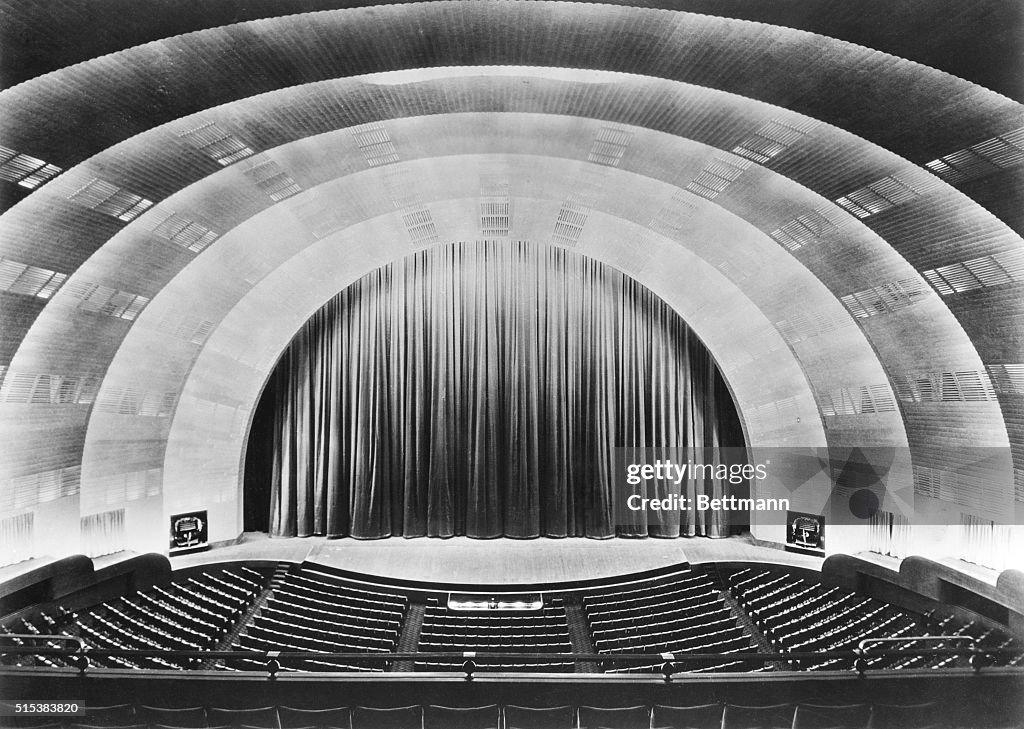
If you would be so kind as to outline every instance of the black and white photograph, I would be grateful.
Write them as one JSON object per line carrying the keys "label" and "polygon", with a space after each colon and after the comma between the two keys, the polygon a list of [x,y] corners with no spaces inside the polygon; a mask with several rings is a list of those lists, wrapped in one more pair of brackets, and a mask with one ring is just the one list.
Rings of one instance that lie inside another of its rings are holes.
{"label": "black and white photograph", "polygon": [[46,729],[1024,729],[1024,1],[1000,0],[0,0],[0,727]]}

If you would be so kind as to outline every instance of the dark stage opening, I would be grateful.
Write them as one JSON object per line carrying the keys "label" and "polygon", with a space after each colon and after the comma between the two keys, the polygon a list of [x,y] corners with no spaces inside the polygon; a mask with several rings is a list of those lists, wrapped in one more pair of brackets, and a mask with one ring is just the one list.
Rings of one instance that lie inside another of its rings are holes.
{"label": "dark stage opening", "polygon": [[[653,292],[612,267],[565,249],[528,243],[488,241],[433,247],[371,272],[332,298],[296,334],[270,377],[254,414],[245,461],[245,529],[280,536],[440,536],[503,537],[724,536],[746,528],[736,513],[682,511],[667,523],[622,527],[615,516],[615,454],[620,447],[742,449],[745,442],[733,399],[710,352],[674,310]],[[692,494],[748,496],[748,486],[710,477],[680,484]]]}

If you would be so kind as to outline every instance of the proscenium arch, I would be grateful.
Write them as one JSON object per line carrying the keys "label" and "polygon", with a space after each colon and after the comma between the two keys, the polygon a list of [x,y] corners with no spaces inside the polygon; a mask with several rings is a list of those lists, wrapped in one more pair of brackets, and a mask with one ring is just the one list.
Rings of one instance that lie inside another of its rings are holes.
{"label": "proscenium arch", "polygon": [[[145,370],[147,378],[159,379],[159,365],[144,358],[147,347],[159,339],[159,331],[154,332],[149,326],[162,320],[167,311],[179,310],[187,303],[194,303],[195,292],[218,287],[218,282],[230,274],[233,268],[243,264],[246,253],[272,271],[277,264],[275,257],[285,256],[285,240],[301,231],[298,240],[305,244],[313,239],[289,210],[303,210],[310,196],[322,201],[345,199],[356,191],[369,189],[384,172],[377,170],[353,175],[348,193],[340,190],[331,193],[316,189],[278,204],[230,233],[190,265],[190,271],[198,273],[195,277],[181,275],[153,302],[134,327],[131,336],[122,349],[107,379],[119,380],[112,375],[115,371],[129,375],[137,369]],[[191,472],[177,483],[183,485],[201,483],[208,485],[210,490],[204,492],[204,498],[210,498],[214,494],[232,494],[236,492],[237,477],[222,482],[222,487],[216,488],[217,476],[231,469],[236,474],[241,442],[234,456],[218,459],[204,455],[203,449],[216,441],[210,430],[203,430],[201,424],[208,428],[214,420],[219,424],[211,430],[233,433],[242,429],[231,403],[244,403],[245,399],[231,394],[230,382],[234,382],[239,368],[235,358],[222,349],[214,360],[214,370],[229,374],[229,381],[199,387],[208,394],[200,400],[205,400],[198,422],[190,426],[182,426],[180,432],[187,441],[186,447],[180,448],[180,456],[192,469],[197,464],[220,464],[208,471]],[[722,250],[730,239],[729,232],[713,234],[715,228],[727,228],[731,219],[732,230],[740,230],[735,239],[755,235],[765,252],[788,265],[796,276],[805,276],[808,286],[817,286],[818,296],[804,301],[815,301],[820,309],[827,310],[830,303],[834,310],[844,311],[808,272],[765,236],[737,218],[695,196],[694,204],[707,206],[710,211],[719,210],[704,224],[712,226],[707,232],[710,239],[703,244]],[[565,184],[581,164],[569,165],[570,173],[566,174],[566,160],[557,158],[542,166],[541,161],[524,158],[523,165],[537,167],[538,179],[557,186],[541,202],[548,207],[544,214],[524,214],[526,225],[519,230],[523,237],[544,239],[550,236],[550,221],[555,218],[560,203],[571,190]],[[475,206],[480,166],[460,174],[461,167],[446,167],[442,158],[416,161],[418,172],[426,175],[428,168],[440,170],[436,174],[440,179],[463,182],[462,194],[475,195],[461,215],[456,217],[446,216],[439,211],[435,213],[439,222],[457,220],[462,227],[442,227],[450,232],[452,239],[468,239],[479,235],[479,213]],[[611,184],[604,193],[610,197],[622,197],[622,190],[629,189],[636,196],[659,202],[671,198],[672,187],[662,183],[632,179],[634,174],[608,169],[608,173],[626,181],[622,184]],[[748,352],[745,364],[752,366],[751,372],[757,381],[755,389],[757,404],[790,394],[767,391],[758,374],[760,367],[775,367],[771,359],[751,360]],[[333,276],[321,298],[310,303],[309,308],[283,328],[281,348],[303,320],[335,292],[338,282]],[[108,445],[117,432],[117,416],[95,415],[93,420],[106,420],[111,428],[99,427],[89,434],[99,442]],[[389,227],[376,238],[405,240],[408,247],[408,236],[399,219],[392,212]],[[697,296],[698,303],[708,311],[745,311],[740,307],[718,307],[713,288],[702,290],[708,296]],[[791,358],[792,354],[769,323],[767,334],[774,337],[775,347],[769,346],[755,352],[755,357],[774,350]],[[817,438],[803,437],[798,432],[790,434],[796,444],[821,443]],[[234,342],[244,344],[254,335],[251,323]],[[257,310],[281,315],[279,302],[272,305],[266,303]],[[627,229],[619,237],[630,244],[635,240],[638,232]],[[757,250],[749,245],[737,245],[735,253],[753,255]],[[346,257],[359,256],[359,250],[345,246],[337,250],[344,250]],[[254,405],[263,377],[256,376],[257,384],[250,396]],[[291,281],[298,290],[309,285],[302,276]],[[759,340],[761,336],[743,336],[744,344],[749,347]],[[626,260],[635,263],[640,260],[635,249],[630,249]],[[276,359],[279,349],[273,348],[268,353],[268,366]],[[854,350],[846,349],[843,365],[856,360],[851,355]],[[228,407],[212,407],[218,397],[226,400]],[[141,451],[137,442],[133,447],[121,449],[120,453]],[[89,465],[102,464],[104,458],[86,458]],[[659,258],[647,258],[647,264],[660,267]],[[903,430],[894,414],[891,423],[897,431]],[[431,177],[430,189],[445,190]],[[781,374],[785,368],[778,366],[779,375],[774,384],[778,385],[784,379]],[[607,199],[597,206],[601,208],[614,208]],[[494,170],[494,160],[488,158],[485,169]],[[180,412],[175,415],[174,429],[182,422]],[[169,509],[173,510],[181,505],[173,497]],[[860,331],[854,326],[848,331],[860,338]],[[726,331],[742,331],[753,334],[741,327],[733,329],[725,327]],[[538,181],[537,194],[546,193]],[[279,292],[273,301],[278,302],[285,297]],[[596,225],[595,230],[607,229],[608,225]],[[702,335],[711,345],[715,338]],[[671,248],[679,248],[680,242],[671,242]],[[685,316],[693,322],[694,317],[687,311]],[[875,359],[867,349],[869,363]],[[710,269],[718,276],[722,275],[718,269]],[[218,417],[227,417],[229,422],[219,421]],[[192,366],[191,377],[195,376],[196,366]],[[875,361],[876,372],[881,376],[881,371]],[[165,479],[171,479],[170,473],[164,472]],[[650,235],[649,231],[639,231],[643,235]],[[804,409],[803,415],[806,419],[809,411]],[[138,345],[129,347],[129,340]],[[890,437],[882,442],[893,443]],[[740,319],[752,320],[741,314]],[[331,270],[320,266],[319,271]],[[763,314],[756,318],[763,322]],[[820,422],[820,415],[812,416]],[[364,271],[377,266],[367,266]],[[862,341],[861,350],[866,351]],[[325,148],[322,142],[317,147]],[[167,353],[166,347],[160,356]],[[817,410],[812,405],[810,412]]]}
{"label": "proscenium arch", "polygon": [[[231,495],[219,517],[237,519],[244,448],[251,414],[272,368],[299,326],[341,288],[381,266],[415,252],[396,224],[394,213],[366,221],[308,246],[276,269],[243,296],[214,332],[191,368],[168,437],[163,479],[168,489],[164,507],[168,512],[185,508],[198,496],[186,487],[200,479],[211,487],[210,493]],[[764,340],[769,329],[763,315],[718,270],[671,242],[655,235],[647,241],[651,260],[637,255],[632,245],[636,226],[604,215],[600,218],[607,235],[581,243],[575,251],[619,268],[659,295],[683,316],[710,348],[721,353],[727,341],[734,351],[748,340]],[[746,417],[745,430],[761,443],[790,438],[802,445],[826,445],[827,438],[802,371],[779,339],[760,362],[776,368],[780,376],[775,384],[794,396],[796,417],[770,436],[761,425]],[[753,368],[738,365],[722,371],[738,402],[749,401],[754,394],[762,397]],[[694,306],[699,294],[716,295],[733,317],[732,328],[715,327],[716,318]],[[273,307],[276,316],[262,327],[258,338],[245,335],[255,315]],[[473,212],[477,200],[449,200],[443,207],[448,213]],[[289,310],[267,305],[280,299],[283,291],[289,291]],[[245,403],[238,411],[218,404],[225,402]],[[680,280],[685,281],[693,296],[681,294]],[[469,220],[463,231],[455,231],[473,233]],[[519,239],[531,240],[528,230]]]}

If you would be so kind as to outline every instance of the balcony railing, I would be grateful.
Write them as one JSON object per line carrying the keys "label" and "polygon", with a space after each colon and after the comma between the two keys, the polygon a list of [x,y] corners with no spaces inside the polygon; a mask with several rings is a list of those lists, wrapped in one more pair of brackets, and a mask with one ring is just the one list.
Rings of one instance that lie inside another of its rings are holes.
{"label": "balcony railing", "polygon": [[[76,636],[25,634],[0,634],[0,655],[55,656],[63,659],[74,669],[84,672],[96,666],[91,659],[108,657],[181,659],[197,668],[204,662],[226,659],[248,659],[262,663],[263,670],[233,671],[240,673],[265,673],[273,678],[282,670],[282,661],[308,659],[323,661],[336,661],[386,670],[398,661],[452,661],[467,680],[472,680],[475,673],[493,663],[503,664],[526,661],[537,664],[570,663],[600,663],[612,660],[621,664],[649,665],[660,660],[659,671],[666,682],[676,674],[683,674],[725,662],[749,664],[751,670],[770,663],[783,662],[796,667],[834,659],[850,660],[858,673],[881,673],[892,669],[870,667],[868,659],[927,657],[968,657],[970,667],[977,672],[994,665],[998,657],[1020,658],[1020,649],[978,649],[973,638],[960,635],[864,639],[854,650],[806,652],[709,653],[586,653],[468,652],[409,652],[341,653],[306,651],[233,650],[228,651],[91,648]],[[13,640],[40,642],[60,642],[75,644],[73,648],[32,645],[8,645]],[[923,642],[966,643],[960,647],[919,647],[906,645]],[[342,668],[337,671],[309,671],[310,674],[347,673]],[[908,647],[877,649],[881,645],[900,645]],[[1011,666],[1012,669],[1024,672],[1024,666]],[[521,674],[528,671],[502,671]],[[434,673],[452,674],[452,670]]]}

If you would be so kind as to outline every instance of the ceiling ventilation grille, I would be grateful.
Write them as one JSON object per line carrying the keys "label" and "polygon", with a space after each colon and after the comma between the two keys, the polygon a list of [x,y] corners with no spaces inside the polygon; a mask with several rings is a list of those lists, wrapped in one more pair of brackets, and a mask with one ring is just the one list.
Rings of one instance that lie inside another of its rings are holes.
{"label": "ceiling ventilation grille", "polygon": [[119,473],[92,479],[89,486],[82,494],[80,508],[84,511],[100,510],[107,507],[158,495],[162,492],[162,468],[155,468],[124,473]]}
{"label": "ceiling ventilation grille", "polygon": [[953,502],[956,496],[958,485],[956,474],[938,469],[924,466],[914,465],[913,472],[914,490],[915,494],[929,497],[948,502]]}
{"label": "ceiling ventilation grille", "polygon": [[957,472],[914,464],[913,469],[914,491],[916,495],[926,496],[948,503],[980,510],[1001,512],[1004,498],[1003,486],[999,479],[965,476]]}
{"label": "ceiling ventilation grille", "polygon": [[965,291],[1015,282],[1024,281],[1024,250],[1015,250],[987,256],[924,271],[923,275],[941,295],[946,296]]}
{"label": "ceiling ventilation grille", "polygon": [[899,399],[905,402],[959,402],[990,401],[996,399],[996,392],[988,372],[973,370],[968,371],[939,372],[893,375],[893,384]]}
{"label": "ceiling ventilation grille", "polygon": [[396,209],[422,206],[422,198],[417,180],[413,176],[411,171],[404,167],[394,167],[383,170],[383,181],[387,195],[392,201]]}
{"label": "ceiling ventilation grille", "polygon": [[71,296],[81,300],[77,308],[80,310],[122,319],[133,322],[149,301],[147,297],[116,290],[106,286],[90,283],[73,281],[66,286],[66,292]]}
{"label": "ceiling ventilation grille", "polygon": [[714,265],[719,270],[731,281],[735,283],[741,283],[749,278],[751,274],[744,269],[739,267],[734,261],[724,260]]}
{"label": "ceiling ventilation grille", "polygon": [[398,153],[386,129],[381,124],[371,124],[352,129],[352,134],[360,151],[369,167],[376,167],[396,162],[400,160]]}
{"label": "ceiling ventilation grille", "polygon": [[886,384],[854,386],[839,388],[826,393],[819,393],[818,398],[822,414],[826,416],[857,415],[891,412],[896,411],[897,407],[890,387]]}
{"label": "ceiling ventilation grille", "polygon": [[752,162],[745,160],[736,160],[732,161],[716,158],[706,163],[701,171],[692,181],[687,184],[686,189],[707,199],[714,199],[734,182],[751,166]]}
{"label": "ceiling ventilation grille", "polygon": [[1007,169],[1024,163],[1024,127],[1012,131],[942,157],[927,163],[926,167],[951,184],[957,184],[982,177],[1000,170]]}
{"label": "ceiling ventilation grille", "polygon": [[812,211],[801,215],[784,224],[771,233],[771,237],[788,250],[794,252],[799,249],[817,242],[837,229],[836,225],[820,211]]}
{"label": "ceiling ventilation grille", "polygon": [[773,119],[748,136],[733,149],[733,153],[763,165],[784,152],[801,140],[818,124],[814,120],[809,120],[797,125],[789,124]]}
{"label": "ceiling ventilation grille", "polygon": [[988,365],[987,368],[991,381],[996,392],[1002,394],[1024,394],[1024,364],[1009,364]]}
{"label": "ceiling ventilation grille", "polygon": [[305,196],[293,207],[293,214],[305,227],[315,239],[320,240],[329,236],[345,227],[351,221],[349,216],[353,211],[350,202],[334,199],[317,191]]}
{"label": "ceiling ventilation grille", "polygon": [[218,233],[197,222],[177,213],[160,210],[154,210],[151,216],[156,216],[152,229],[153,233],[159,237],[194,253],[199,253],[219,237]]}
{"label": "ceiling ventilation grille", "polygon": [[658,212],[652,219],[648,227],[653,231],[670,238],[676,238],[683,232],[687,222],[696,217],[698,210],[697,206],[687,200],[684,191],[677,190],[670,199]]}
{"label": "ceiling ventilation grille", "polygon": [[838,321],[825,312],[799,312],[788,318],[776,322],[776,327],[787,342],[792,345],[819,335],[833,332],[843,327],[846,322]]}
{"label": "ceiling ventilation grille", "polygon": [[240,160],[255,154],[255,150],[235,136],[223,130],[214,122],[210,122],[178,135],[199,151],[222,166],[228,166]]}
{"label": "ceiling ventilation grille", "polygon": [[934,187],[934,177],[929,180],[915,180],[913,183],[895,175],[890,175],[858,189],[836,199],[836,203],[859,219],[864,219],[920,197]]}
{"label": "ceiling ventilation grille", "polygon": [[81,466],[49,470],[12,478],[0,484],[0,511],[7,512],[78,494],[80,490],[81,474]]}
{"label": "ceiling ventilation grille", "polygon": [[99,384],[98,378],[92,377],[68,376],[49,373],[28,373],[8,371],[0,391],[0,401],[7,403],[56,405],[75,404],[87,404],[92,402]]}
{"label": "ceiling ventilation grille", "polygon": [[618,167],[625,151],[631,143],[633,136],[632,132],[617,128],[605,126],[600,129],[593,143],[587,161],[607,166]]}
{"label": "ceiling ventilation grille", "polygon": [[96,400],[96,410],[105,413],[118,415],[156,417],[167,417],[172,413],[177,400],[177,393],[173,391],[148,391],[132,386],[122,387],[105,387],[99,394]]}
{"label": "ceiling ventilation grille", "polygon": [[894,312],[911,305],[927,296],[929,289],[920,279],[901,279],[840,297],[841,301],[855,318],[865,318]]}
{"label": "ceiling ventilation grille", "polygon": [[6,180],[28,189],[33,190],[62,172],[61,168],[36,158],[20,153],[0,145],[0,179]]}
{"label": "ceiling ventilation grille", "polygon": [[501,237],[509,237],[511,229],[512,208],[508,182],[501,182],[484,180],[481,184],[480,198],[479,203],[481,233],[484,238]]}
{"label": "ceiling ventilation grille", "polygon": [[563,204],[557,217],[551,239],[553,244],[569,247],[573,247],[577,245],[585,227],[590,212],[589,208],[582,205],[568,198]]}
{"label": "ceiling ventilation grille", "polygon": [[406,228],[412,243],[417,246],[423,246],[435,243],[440,239],[429,209],[423,206],[402,213],[402,221]]}
{"label": "ceiling ventilation grille", "polygon": [[124,222],[131,222],[155,203],[95,177],[91,181],[70,195],[68,199],[84,207],[115,218]]}
{"label": "ceiling ventilation grille", "polygon": [[301,188],[292,177],[275,162],[264,154],[252,158],[252,164],[244,172],[246,176],[253,180],[257,187],[273,201],[278,202],[294,195],[301,191]]}
{"label": "ceiling ventilation grille", "polygon": [[158,331],[165,333],[175,338],[194,344],[202,344],[206,339],[215,326],[214,322],[174,310],[167,313],[154,327]]}
{"label": "ceiling ventilation grille", "polygon": [[789,426],[799,421],[799,408],[797,399],[793,397],[788,397],[754,406],[749,410],[748,417],[760,432],[767,432]]}
{"label": "ceiling ventilation grille", "polygon": [[67,274],[59,273],[42,268],[21,263],[7,259],[0,259],[0,290],[15,294],[29,295],[44,299],[49,299],[67,278]]}

